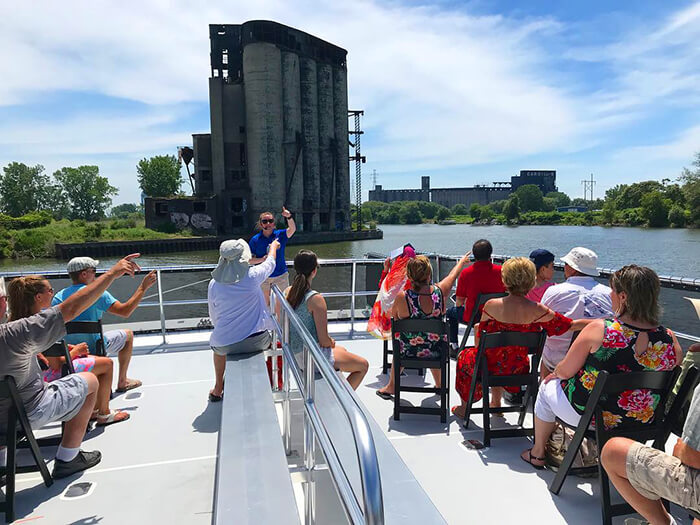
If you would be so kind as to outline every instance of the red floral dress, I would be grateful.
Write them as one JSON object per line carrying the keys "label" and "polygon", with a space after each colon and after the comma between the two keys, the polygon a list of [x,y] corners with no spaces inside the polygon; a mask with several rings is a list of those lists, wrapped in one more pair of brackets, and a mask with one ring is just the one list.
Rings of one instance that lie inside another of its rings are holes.
{"label": "red floral dress", "polygon": [[[515,375],[528,373],[530,367],[529,357],[526,347],[510,347],[495,347],[486,351],[487,367],[490,374],[495,375]],[[529,332],[537,332],[543,329],[550,335],[561,335],[569,330],[573,321],[566,317],[556,312],[551,320],[544,322],[535,321],[527,324],[503,323],[493,318],[488,312],[483,312],[491,318],[480,322],[478,326],[478,334],[506,331]],[[474,347],[467,347],[459,354],[456,375],[456,390],[464,401],[468,401],[478,348]],[[482,386],[478,384],[475,391],[474,403],[483,397]],[[507,391],[515,393],[519,391],[519,386],[506,387]],[[543,317],[549,314],[545,313]]]}

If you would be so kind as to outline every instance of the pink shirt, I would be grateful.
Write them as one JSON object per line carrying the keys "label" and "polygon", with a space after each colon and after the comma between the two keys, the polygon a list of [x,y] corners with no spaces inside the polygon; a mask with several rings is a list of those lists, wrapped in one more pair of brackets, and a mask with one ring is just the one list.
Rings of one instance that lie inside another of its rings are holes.
{"label": "pink shirt", "polygon": [[539,286],[537,286],[528,292],[525,297],[530,300],[534,302],[540,302],[546,290],[551,286],[555,284],[554,282],[548,281]]}

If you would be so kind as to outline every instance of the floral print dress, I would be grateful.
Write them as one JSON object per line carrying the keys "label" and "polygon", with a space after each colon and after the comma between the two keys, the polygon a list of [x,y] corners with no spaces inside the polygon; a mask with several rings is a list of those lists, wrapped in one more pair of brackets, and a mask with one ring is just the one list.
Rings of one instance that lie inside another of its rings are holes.
{"label": "floral print dress", "polygon": [[[402,358],[415,358],[438,359],[443,351],[447,351],[447,334],[441,336],[435,333],[427,332],[395,332],[394,337],[399,341],[399,347]],[[419,302],[420,294],[411,289],[405,291],[405,298],[407,303],[410,319],[421,319],[442,318],[444,314],[443,309],[443,298],[441,289],[434,285],[431,293],[432,309],[431,314],[426,314],[422,309]]]}
{"label": "floral print dress", "polygon": [[[663,371],[673,369],[677,364],[677,357],[672,338],[665,328],[660,326],[652,330],[639,329],[613,318],[604,320],[604,335],[602,345],[595,353],[589,354],[583,367],[573,378],[561,381],[561,385],[569,401],[576,412],[582,415],[599,372],[604,370],[611,374],[645,371]],[[602,401],[604,424],[607,430],[632,421],[646,423],[651,421],[661,396],[658,392],[646,389],[636,389],[622,392],[618,395]],[[638,337],[643,331],[647,334],[649,341],[646,349],[639,356],[635,352],[635,347]]]}
{"label": "floral print dress", "polygon": [[[510,346],[491,348],[486,351],[487,368],[491,375],[516,375],[528,373],[530,369],[528,352],[526,347],[515,347]],[[561,335],[570,329],[572,320],[556,312],[551,320],[544,322],[536,320],[526,324],[504,323],[493,318],[488,312],[483,312],[491,318],[480,322],[478,326],[478,335],[489,333],[505,331],[532,332],[546,331],[548,335]],[[467,403],[474,371],[476,358],[478,351],[478,347],[467,347],[458,356],[455,387],[462,399]],[[473,402],[479,401],[483,395],[481,384],[477,384]],[[505,387],[507,391],[514,393],[519,391],[519,386]],[[546,312],[542,317],[546,316],[550,312]]]}

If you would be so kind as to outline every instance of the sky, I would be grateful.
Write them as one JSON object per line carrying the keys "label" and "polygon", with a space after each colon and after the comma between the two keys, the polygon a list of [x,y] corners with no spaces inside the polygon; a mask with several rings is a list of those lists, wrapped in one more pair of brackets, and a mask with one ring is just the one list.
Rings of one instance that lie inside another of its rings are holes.
{"label": "sky", "polygon": [[556,169],[559,189],[574,197],[583,196],[582,179],[594,176],[596,198],[613,185],[651,179],[675,179],[700,147],[700,2],[643,0],[570,2],[486,0],[425,2],[416,0],[333,2],[305,0],[108,2],[99,0],[55,2],[45,1],[0,4],[0,48],[3,52],[0,92],[0,167],[12,161],[43,165],[49,174],[65,166],[95,164],[120,192],[113,204],[140,201],[135,167],[140,158],[176,153],[177,146],[191,145],[191,134],[210,132],[207,79],[210,75],[208,24],[267,19],[290,25],[347,49],[350,109],[363,109],[363,198],[372,184],[373,171],[383,188],[419,188],[421,175],[430,175],[432,187],[467,186],[505,180],[522,169]]}

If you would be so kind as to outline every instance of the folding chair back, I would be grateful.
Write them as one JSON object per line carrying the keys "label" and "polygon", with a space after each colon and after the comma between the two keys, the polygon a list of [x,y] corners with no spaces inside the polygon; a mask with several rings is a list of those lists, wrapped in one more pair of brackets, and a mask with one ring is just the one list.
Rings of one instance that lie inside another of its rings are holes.
{"label": "folding chair back", "polygon": [[[392,330],[393,368],[395,388],[394,399],[394,419],[399,420],[402,413],[439,414],[442,423],[446,423],[449,406],[449,346],[443,339],[447,337],[448,329],[444,318],[432,318],[430,319],[414,319],[392,320]],[[436,359],[414,358],[405,358],[401,357],[399,341],[396,337],[396,333],[419,332],[437,334],[440,340],[434,343],[441,346],[440,356]],[[441,370],[441,387],[423,387],[401,386],[401,367],[416,368],[433,368]],[[437,408],[427,407],[400,406],[400,391],[433,393],[441,396],[441,406]]]}
{"label": "folding chair back", "polygon": [[[665,434],[668,438],[669,417],[663,417],[666,401],[680,373],[680,366],[670,371],[648,371],[628,373],[610,374],[606,371],[600,372],[563,461],[550,487],[551,493],[558,494],[584,437],[595,438],[599,450],[601,451],[606,442],[613,437],[622,436],[642,442],[653,440],[656,447]],[[662,394],[655,409],[652,421],[648,423],[625,421],[625,425],[609,429],[599,422],[604,421],[601,400],[612,396],[616,396],[625,391],[638,389],[655,390]],[[605,471],[599,463],[598,468],[603,520],[604,525],[611,525],[613,516],[628,514],[635,512],[627,503],[612,505],[610,499],[610,489],[609,480]],[[588,429],[594,417],[596,423],[594,431]]]}
{"label": "folding chair back", "polygon": [[[525,436],[533,435],[534,428],[527,429],[523,427],[524,420],[528,405],[532,399],[533,408],[539,383],[539,363],[546,337],[546,332],[542,330],[537,332],[529,332],[507,331],[482,334],[480,338],[466,411],[464,426],[468,429],[472,413],[483,413],[484,445],[489,447],[491,438]],[[495,386],[501,387],[512,386],[526,386],[525,394],[521,405],[492,409],[497,412],[519,412],[518,428],[491,430],[490,423],[489,388]],[[499,347],[525,347],[530,358],[530,369],[526,374],[506,375],[490,375],[488,370],[486,354],[488,350]],[[483,397],[482,407],[473,408],[473,404],[477,384],[480,380],[482,385]]]}
{"label": "folding chair back", "polygon": [[[8,408],[6,424],[4,432],[0,434],[0,446],[7,447],[7,463],[5,467],[0,466],[0,472],[6,474],[5,501],[0,504],[0,511],[4,512],[7,523],[12,522],[15,518],[14,500],[15,496],[15,476],[17,472],[40,471],[41,475],[46,486],[51,486],[53,481],[44,460],[32,431],[31,427],[13,377],[5,376],[0,382],[0,403]],[[18,439],[27,440],[36,466],[18,468],[16,464],[16,454]],[[18,436],[18,424],[22,434]]]}
{"label": "folding chair back", "polygon": [[99,338],[97,339],[94,354],[98,356],[106,356],[106,348],[101,320],[97,321],[72,321],[65,324],[66,328],[67,334],[98,334]]}
{"label": "folding chair back", "polygon": [[75,373],[75,371],[67,344],[62,340],[55,343],[48,349],[43,352],[45,357],[63,357],[65,360],[62,376]]}
{"label": "folding chair back", "polygon": [[470,334],[473,328],[479,321],[481,317],[482,309],[484,304],[491,299],[505,297],[508,293],[490,293],[486,294],[480,294],[478,295],[463,337],[459,347],[459,351],[465,348]]}
{"label": "folding chair back", "polygon": [[[391,367],[391,362],[389,361],[389,357],[392,353],[394,349],[389,349],[389,340],[383,340],[383,360],[382,373],[387,375],[390,365]],[[423,376],[425,375],[425,368],[421,367],[417,369],[418,371],[418,375]],[[403,368],[409,368],[408,366]]]}

